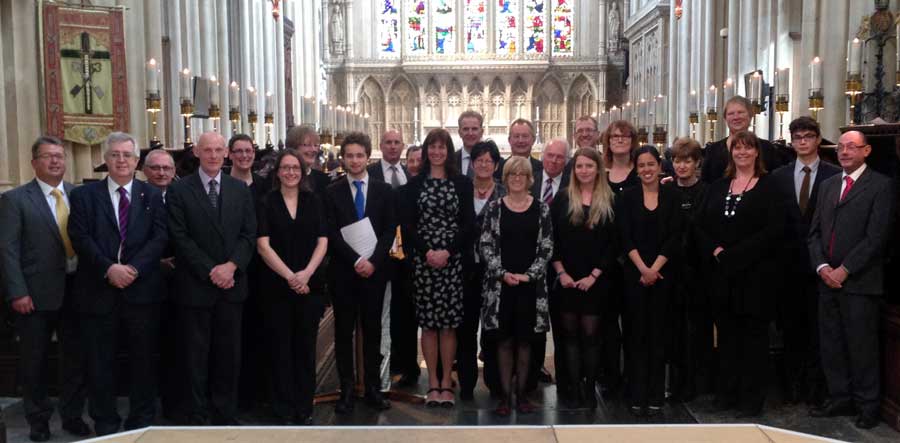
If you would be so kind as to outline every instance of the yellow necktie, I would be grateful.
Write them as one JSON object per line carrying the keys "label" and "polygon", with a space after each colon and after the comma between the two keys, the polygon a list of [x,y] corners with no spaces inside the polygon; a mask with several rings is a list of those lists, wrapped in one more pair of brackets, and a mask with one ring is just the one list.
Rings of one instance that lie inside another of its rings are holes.
{"label": "yellow necktie", "polygon": [[57,189],[53,189],[50,194],[56,199],[56,208],[57,224],[58,224],[65,249],[67,258],[71,258],[75,256],[75,253],[73,248],[67,231],[67,227],[69,212],[67,207],[62,197],[62,193]]}

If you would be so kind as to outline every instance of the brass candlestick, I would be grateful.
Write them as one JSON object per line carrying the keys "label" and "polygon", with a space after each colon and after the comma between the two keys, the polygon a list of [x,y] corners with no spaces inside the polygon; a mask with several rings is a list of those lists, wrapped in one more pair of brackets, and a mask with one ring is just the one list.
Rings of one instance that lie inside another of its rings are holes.
{"label": "brass candlestick", "polygon": [[266,139],[265,143],[267,150],[274,147],[271,140],[271,130],[273,126],[274,122],[274,118],[273,113],[266,113],[264,116],[264,123],[266,130]]}
{"label": "brass candlestick", "polygon": [[855,121],[855,109],[858,103],[858,99],[862,91],[862,78],[860,74],[849,74],[845,84],[845,92],[848,97],[850,105],[850,116],[849,120],[850,126],[861,123]]}
{"label": "brass candlestick", "polygon": [[158,91],[149,94],[146,98],[146,110],[150,117],[151,135],[149,146],[152,148],[160,144],[157,128],[158,128],[157,115],[161,109],[161,99]]}
{"label": "brass candlestick", "polygon": [[653,141],[654,145],[656,145],[658,150],[662,150],[662,148],[666,142],[667,134],[666,127],[662,125],[658,126],[655,126],[653,134]]}
{"label": "brass candlestick", "polygon": [[818,121],[818,112],[824,108],[824,96],[823,91],[820,87],[815,89],[810,89],[808,99],[808,108],[812,113],[812,118]]}
{"label": "brass candlestick", "polygon": [[778,114],[779,118],[779,137],[783,140],[783,133],[784,115],[789,109],[789,95],[777,95],[775,101],[775,109]]}
{"label": "brass candlestick", "polygon": [[194,111],[193,104],[190,99],[182,99],[180,107],[180,112],[183,118],[183,124],[185,136],[184,145],[184,149],[189,149],[193,144],[191,138],[191,125],[190,121]]}
{"label": "brass candlestick", "polygon": [[638,135],[639,143],[643,145],[643,144],[647,144],[649,139],[649,132],[647,128],[645,127],[641,127],[638,132]]}
{"label": "brass candlestick", "polygon": [[751,125],[752,130],[755,134],[757,128],[756,119],[757,115],[762,111],[762,106],[759,99],[752,99],[751,102],[752,124]]}
{"label": "brass candlestick", "polygon": [[258,116],[255,110],[251,110],[248,114],[248,123],[250,124],[251,136],[255,148],[256,144],[256,126],[258,122]]}
{"label": "brass candlestick", "polygon": [[231,108],[229,112],[229,119],[232,125],[232,135],[236,135],[238,131],[240,120],[240,113],[238,108]]}
{"label": "brass candlestick", "polygon": [[708,126],[709,134],[709,141],[713,140],[715,136],[715,130],[717,119],[717,113],[715,108],[708,109],[706,114]]}
{"label": "brass candlestick", "polygon": [[695,111],[691,111],[689,115],[689,119],[691,138],[696,140],[696,128],[699,121],[699,113]]}
{"label": "brass candlestick", "polygon": [[219,131],[218,124],[221,117],[219,105],[212,104],[209,108],[209,117],[213,123],[213,129],[216,133]]}

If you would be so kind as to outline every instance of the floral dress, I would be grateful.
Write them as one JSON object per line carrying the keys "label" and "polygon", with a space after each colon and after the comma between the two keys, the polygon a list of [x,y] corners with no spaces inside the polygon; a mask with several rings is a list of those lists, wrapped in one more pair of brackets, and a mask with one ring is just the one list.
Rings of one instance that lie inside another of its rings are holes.
{"label": "floral dress", "polygon": [[[425,329],[441,329],[458,327],[462,321],[463,313],[462,254],[458,252],[449,257],[447,266],[439,269],[432,268],[427,264],[424,254],[416,254],[413,259],[414,269],[415,306],[419,326]],[[424,182],[422,190],[416,202],[418,209],[418,235],[427,247],[434,250],[449,249],[459,230],[458,215],[462,208],[453,183],[449,180],[428,178]]]}

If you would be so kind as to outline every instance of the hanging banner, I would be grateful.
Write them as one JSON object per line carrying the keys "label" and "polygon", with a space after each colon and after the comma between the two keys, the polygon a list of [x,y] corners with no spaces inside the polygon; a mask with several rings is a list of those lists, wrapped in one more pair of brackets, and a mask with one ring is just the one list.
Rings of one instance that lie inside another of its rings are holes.
{"label": "hanging banner", "polygon": [[75,143],[90,145],[101,143],[112,131],[127,131],[129,119],[125,57],[125,48],[122,11],[75,8],[46,3],[43,7],[43,28],[45,100],[47,119],[47,133]]}

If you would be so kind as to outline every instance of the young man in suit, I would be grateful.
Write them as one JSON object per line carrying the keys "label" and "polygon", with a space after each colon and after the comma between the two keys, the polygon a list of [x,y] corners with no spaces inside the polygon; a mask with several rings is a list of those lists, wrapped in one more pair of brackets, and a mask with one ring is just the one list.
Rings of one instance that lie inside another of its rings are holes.
{"label": "young man in suit", "polygon": [[811,267],[807,240],[810,222],[815,211],[818,192],[824,180],[840,172],[840,168],[824,161],[817,154],[822,140],[819,124],[809,116],[802,116],[791,122],[789,126],[793,148],[797,156],[796,160],[775,170],[772,175],[779,191],[784,198],[783,206],[787,214],[782,271],[784,275],[783,296],[779,297],[779,322],[784,331],[785,351],[785,367],[784,371],[788,400],[795,401],[805,400],[811,404],[819,404],[824,396],[824,379],[819,362],[817,314],[818,298],[817,278]]}
{"label": "young man in suit", "polygon": [[[417,383],[420,372],[417,359],[418,334],[414,308],[410,293],[412,268],[408,258],[401,260],[393,259],[389,261],[388,268],[391,294],[390,307],[391,360],[390,365],[391,371],[401,374],[399,384],[403,386],[412,386]],[[395,198],[399,198],[399,193],[408,180],[409,172],[400,162],[403,150],[402,133],[394,129],[388,129],[382,136],[380,144],[382,159],[368,166],[367,171],[371,179],[388,183],[394,192]]]}
{"label": "young man in suit", "polygon": [[31,441],[47,441],[51,436],[48,423],[53,411],[47,392],[48,381],[46,377],[48,354],[54,332],[59,338],[62,379],[58,408],[65,430],[79,437],[90,436],[90,429],[82,419],[86,393],[84,359],[76,320],[71,309],[71,292],[78,260],[69,238],[67,227],[70,209],[69,195],[74,186],[63,179],[66,169],[66,155],[60,139],[43,135],[35,141],[31,150],[35,179],[4,194],[0,200],[0,268],[5,298],[15,313],[16,331],[20,338],[20,364],[19,371],[23,392],[25,417],[30,426]]}
{"label": "young man in suit", "polygon": [[[476,144],[481,141],[484,133],[483,122],[483,116],[475,110],[467,110],[458,116],[458,133],[463,143],[463,148],[458,151],[457,163],[460,167],[461,172],[472,180],[474,177],[474,165],[470,156],[471,148]],[[500,176],[495,174],[498,180]]]}
{"label": "young man in suit", "polygon": [[843,172],[824,181],[817,197],[817,207],[811,222],[808,246],[812,264],[820,278],[819,323],[822,365],[829,390],[829,399],[825,404],[810,411],[811,416],[835,416],[859,413],[855,425],[864,430],[878,425],[880,383],[879,379],[878,334],[880,297],[883,293],[885,246],[891,226],[895,199],[893,180],[866,166],[865,160],[872,148],[859,131],[848,131],[840,137],[837,150]]}
{"label": "young man in suit", "polygon": [[255,250],[256,220],[252,196],[246,184],[223,173],[221,169],[228,152],[224,138],[214,131],[202,134],[193,151],[200,164],[198,171],[174,183],[167,192],[168,226],[175,253],[179,335],[184,339],[181,353],[190,387],[187,394],[188,424],[203,425],[210,421],[214,425],[238,425],[236,416],[243,304],[248,294],[247,267]]}
{"label": "young man in suit", "polygon": [[[335,287],[333,304],[335,319],[335,345],[338,372],[341,386],[341,395],[335,407],[336,414],[347,414],[353,410],[354,366],[353,334],[358,322],[362,330],[366,404],[377,410],[390,409],[390,403],[383,396],[380,389],[380,367],[381,321],[389,258],[388,254],[394,240],[396,229],[395,198],[389,184],[371,179],[366,170],[371,151],[371,142],[367,134],[351,133],[343,141],[341,153],[347,175],[326,188],[325,203],[330,231],[329,238],[333,253],[332,269]],[[351,248],[340,233],[341,229],[365,218],[369,219],[378,241],[371,257],[363,257]]]}
{"label": "young man in suit", "polygon": [[80,259],[73,293],[75,310],[79,312],[88,359],[88,374],[90,398],[90,411],[96,434],[100,436],[118,432],[122,422],[116,406],[116,358],[120,336],[127,342],[130,372],[129,414],[124,426],[127,431],[151,426],[155,417],[157,389],[155,363],[158,340],[161,302],[165,296],[160,271],[160,259],[167,245],[166,211],[159,191],[154,187],[133,177],[141,151],[131,135],[113,131],[104,144],[104,158],[109,172],[107,178],[75,189],[71,195],[72,208],[68,229],[73,246]]}

